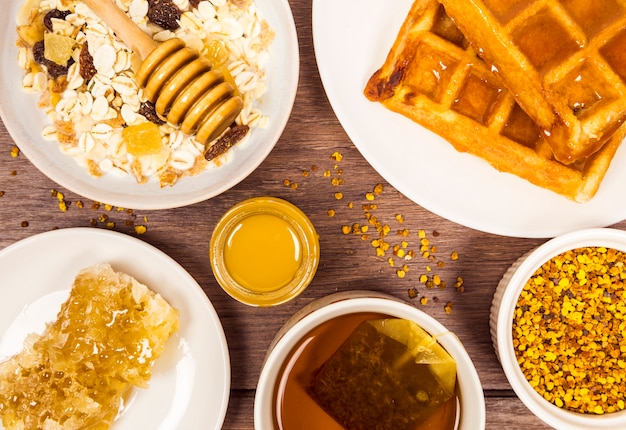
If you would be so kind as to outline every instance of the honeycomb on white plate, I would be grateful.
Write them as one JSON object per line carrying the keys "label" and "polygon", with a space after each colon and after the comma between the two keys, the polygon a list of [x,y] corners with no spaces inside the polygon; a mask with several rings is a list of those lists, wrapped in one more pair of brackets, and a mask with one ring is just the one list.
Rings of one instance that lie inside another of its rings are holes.
{"label": "honeycomb on white plate", "polygon": [[75,278],[69,297],[62,305],[55,321],[48,324],[42,334],[29,335],[20,353],[0,363],[0,417],[5,430],[40,429],[108,429],[124,407],[124,400],[133,387],[146,388],[152,375],[153,364],[163,353],[167,340],[179,329],[179,312],[162,297],[126,273],[114,271],[109,264],[104,263],[84,268]]}

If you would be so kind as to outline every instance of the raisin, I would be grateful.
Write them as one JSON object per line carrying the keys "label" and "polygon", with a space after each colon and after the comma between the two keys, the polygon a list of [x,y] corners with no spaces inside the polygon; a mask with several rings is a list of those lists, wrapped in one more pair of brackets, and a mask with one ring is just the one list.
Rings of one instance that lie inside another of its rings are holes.
{"label": "raisin", "polygon": [[180,27],[178,21],[181,17],[181,10],[170,0],[148,0],[148,11],[147,15],[149,20],[167,30],[173,31]]}
{"label": "raisin", "polygon": [[60,65],[56,63],[45,58],[44,53],[45,48],[43,39],[33,45],[33,52],[34,60],[45,67],[48,73],[48,75],[54,79],[58,78],[60,76],[67,75],[69,67],[74,63],[74,59],[70,58],[66,65]]}
{"label": "raisin", "polygon": [[93,58],[89,52],[88,48],[88,44],[86,41],[81,48],[79,59],[79,71],[81,76],[86,82],[92,79],[97,72],[96,67],[95,69]]}
{"label": "raisin", "polygon": [[206,160],[210,161],[221,155],[245,137],[249,130],[249,126],[245,125],[235,125],[222,136],[206,151],[205,156]]}
{"label": "raisin", "polygon": [[197,8],[201,0],[189,0],[189,3],[192,8]]}
{"label": "raisin", "polygon": [[147,101],[141,103],[138,113],[144,116],[148,120],[158,125],[166,124],[161,118],[160,118],[156,112],[155,105],[151,102]]}
{"label": "raisin", "polygon": [[62,11],[58,9],[52,9],[44,16],[43,21],[44,24],[47,30],[51,32],[53,31],[53,28],[52,19],[55,18],[63,20],[70,14],[70,11]]}

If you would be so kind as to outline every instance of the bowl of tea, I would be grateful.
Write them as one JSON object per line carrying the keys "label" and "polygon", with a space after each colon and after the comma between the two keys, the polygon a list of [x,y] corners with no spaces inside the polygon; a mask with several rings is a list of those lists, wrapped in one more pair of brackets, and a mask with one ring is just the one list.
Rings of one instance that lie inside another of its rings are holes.
{"label": "bowl of tea", "polygon": [[261,430],[310,430],[317,429],[334,430],[368,428],[403,430],[479,430],[485,428],[485,406],[482,386],[472,361],[458,338],[431,316],[396,298],[373,291],[353,291],[333,294],[313,302],[292,316],[277,334],[268,351],[258,382],[254,405],[255,428]]}

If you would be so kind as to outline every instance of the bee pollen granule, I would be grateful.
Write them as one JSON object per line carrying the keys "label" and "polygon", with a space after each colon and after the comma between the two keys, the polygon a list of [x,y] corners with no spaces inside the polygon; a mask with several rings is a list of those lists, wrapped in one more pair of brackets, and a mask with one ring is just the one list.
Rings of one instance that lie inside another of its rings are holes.
{"label": "bee pollen granule", "polygon": [[564,252],[543,264],[526,283],[518,299],[513,318],[513,343],[518,363],[526,379],[543,398],[559,407],[579,413],[601,414],[619,411],[625,409],[626,391],[626,342],[623,337],[626,332],[626,292],[624,286],[626,275],[626,254],[614,249],[602,247],[584,247]]}

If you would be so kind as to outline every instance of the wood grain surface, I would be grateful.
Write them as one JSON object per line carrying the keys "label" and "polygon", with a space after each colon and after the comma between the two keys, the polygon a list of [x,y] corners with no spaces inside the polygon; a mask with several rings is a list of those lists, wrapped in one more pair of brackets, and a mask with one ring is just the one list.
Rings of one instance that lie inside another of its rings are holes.
{"label": "wood grain surface", "polygon": [[[498,362],[491,342],[488,323],[491,300],[499,279],[515,259],[546,240],[503,237],[470,229],[437,216],[409,200],[387,183],[364,159],[342,129],[327,100],[315,63],[311,25],[311,1],[290,0],[299,37],[301,67],[298,91],[291,118],[274,150],[252,174],[235,187],[215,198],[186,207],[157,211],[108,209],[57,185],[41,173],[22,155],[11,154],[14,143],[4,126],[0,126],[0,249],[35,234],[59,228],[79,227],[108,228],[139,238],[165,252],[182,265],[201,285],[220,316],[230,349],[232,371],[231,396],[224,429],[252,429],[255,387],[267,349],[274,335],[292,314],[313,300],[334,292],[358,289],[368,289],[385,292],[404,300],[433,316],[458,335],[476,365],[485,392],[488,429],[542,429],[548,427],[530,413],[512,391]],[[242,199],[264,195],[281,197],[297,205],[311,218],[320,236],[321,260],[316,277],[304,293],[289,303],[271,308],[254,308],[236,302],[224,293],[216,282],[210,269],[207,248],[216,222],[227,209]],[[407,263],[409,269],[403,279],[397,275],[398,265],[391,267],[387,260],[392,255],[378,256],[370,242],[358,235],[342,233],[342,226],[368,224],[361,205],[370,203],[364,196],[380,183],[384,191],[375,198],[377,219],[392,228],[387,240],[393,245],[405,240],[418,255]],[[419,253],[418,230],[423,230],[435,250],[435,262],[424,259]],[[437,275],[446,283],[446,288],[428,288],[419,281],[422,274]],[[53,190],[62,192],[68,205],[66,212],[60,209]],[[132,224],[144,224],[148,231],[138,236]],[[464,293],[453,287],[458,277],[463,279]],[[340,163],[330,158],[335,151],[343,155]],[[344,179],[342,185],[332,185],[332,177]],[[72,243],[59,243],[59,253],[66,247],[73,247]],[[417,298],[411,298],[408,291],[417,288]],[[408,237],[397,235],[398,230],[408,230]],[[443,309],[449,303],[453,304],[449,314]],[[334,195],[338,191],[344,194],[340,201]],[[626,230],[626,221],[615,226]],[[457,261],[451,258],[453,251],[459,254]],[[419,301],[422,297],[429,299],[425,305]],[[421,178],[417,177],[427,183],[434,178]],[[298,186],[285,186],[285,180]],[[105,218],[115,226],[106,226]]]}

